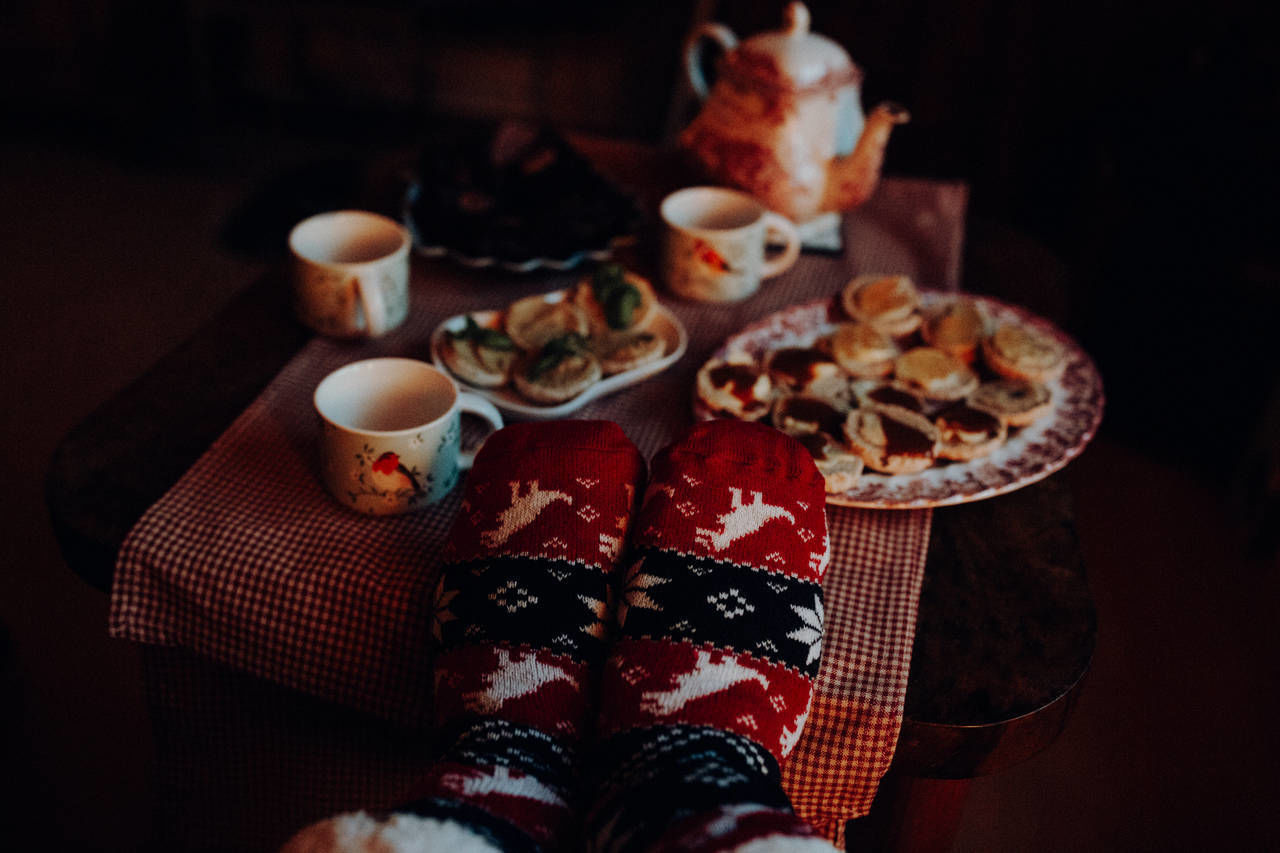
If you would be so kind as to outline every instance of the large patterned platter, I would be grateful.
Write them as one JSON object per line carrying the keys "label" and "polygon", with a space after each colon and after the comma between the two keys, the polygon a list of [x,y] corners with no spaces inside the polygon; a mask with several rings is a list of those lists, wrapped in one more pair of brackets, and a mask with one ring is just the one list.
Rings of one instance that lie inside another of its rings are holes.
{"label": "large patterned platter", "polygon": [[[941,463],[916,474],[888,475],[865,471],[853,489],[828,496],[828,503],[854,507],[904,509],[945,506],[981,500],[1007,493],[1035,482],[1062,468],[1080,453],[1095,434],[1103,412],[1104,398],[1101,378],[1093,362],[1074,340],[1049,322],[1017,307],[988,298],[973,296],[990,321],[1017,321],[1049,333],[1066,347],[1068,362],[1061,379],[1048,383],[1054,403],[1052,413],[1010,435],[1006,443],[989,456],[968,462]],[[809,345],[832,330],[842,319],[837,297],[789,307],[760,320],[727,339],[711,358],[725,358],[732,354],[746,354],[760,360],[767,352],[781,347]],[[718,416],[694,396],[694,414],[702,420]],[[935,291],[922,291],[925,307],[947,296]]]}

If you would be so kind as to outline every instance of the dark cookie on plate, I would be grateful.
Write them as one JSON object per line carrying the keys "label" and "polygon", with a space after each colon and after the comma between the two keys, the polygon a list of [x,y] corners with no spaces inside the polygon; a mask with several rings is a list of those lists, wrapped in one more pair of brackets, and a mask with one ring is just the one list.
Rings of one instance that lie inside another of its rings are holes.
{"label": "dark cookie on plate", "polygon": [[696,393],[701,402],[713,412],[744,420],[758,420],[768,414],[773,398],[773,385],[768,372],[747,356],[731,357],[727,360],[711,359],[699,369],[696,379]]}
{"label": "dark cookie on plate", "polygon": [[937,453],[940,458],[958,461],[967,461],[988,455],[1003,444],[1007,435],[1007,425],[998,417],[985,410],[973,407],[962,400],[946,407],[935,416],[934,421],[939,430],[940,435]]}
{"label": "dark cookie on plate", "polygon": [[940,434],[935,424],[929,419],[915,412],[895,406],[872,405],[850,411],[843,430],[851,450],[860,457],[869,468],[887,474],[915,473],[930,467],[935,462]]}

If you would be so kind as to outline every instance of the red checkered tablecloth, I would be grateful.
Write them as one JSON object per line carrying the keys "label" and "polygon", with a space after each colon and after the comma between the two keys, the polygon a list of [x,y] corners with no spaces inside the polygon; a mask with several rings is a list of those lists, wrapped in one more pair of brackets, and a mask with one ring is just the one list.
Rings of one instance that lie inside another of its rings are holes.
{"label": "red checkered tablecloth", "polygon": [[[390,336],[358,345],[319,338],[310,341],[194,465],[136,524],[120,551],[111,598],[109,629],[113,637],[194,652],[217,663],[381,719],[401,729],[425,726],[429,709],[429,601],[442,543],[457,507],[458,491],[427,511],[389,519],[358,516],[332,502],[315,473],[318,424],[310,403],[315,384],[335,367],[363,358],[387,354],[429,359],[428,335],[443,318],[460,312],[500,307],[521,296],[571,284],[573,275],[526,277],[431,262],[415,267],[410,320]],[[833,558],[825,580],[826,618],[823,659],[811,718],[783,777],[798,812],[839,842],[846,820],[866,813],[893,754],[901,719],[931,512],[828,508]],[[583,408],[574,416],[615,420],[650,458],[690,423],[690,392],[697,367],[726,337],[766,313],[837,291],[854,273],[876,271],[909,273],[922,285],[947,289],[957,287],[966,193],[963,184],[886,179],[874,199],[844,222],[845,248],[841,255],[804,255],[796,266],[746,302],[728,306],[666,301],[690,332],[690,348],[682,360],[661,375]],[[345,776],[315,774],[316,802],[340,802]]]}

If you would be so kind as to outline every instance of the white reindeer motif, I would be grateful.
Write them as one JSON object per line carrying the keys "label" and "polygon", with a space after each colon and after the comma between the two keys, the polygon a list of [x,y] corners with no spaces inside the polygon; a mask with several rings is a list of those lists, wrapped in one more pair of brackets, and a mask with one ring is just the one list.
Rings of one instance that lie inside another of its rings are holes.
{"label": "white reindeer motif", "polygon": [[514,655],[505,649],[497,649],[497,666],[484,676],[485,688],[465,694],[461,697],[466,708],[474,712],[492,713],[501,708],[508,700],[535,693],[545,685],[557,681],[565,681],[575,685],[577,681],[568,671],[554,665],[538,661],[533,653]]}
{"label": "white reindeer motif", "polygon": [[719,530],[695,528],[695,542],[699,545],[719,551],[725,550],[732,542],[760,529],[769,520],[777,518],[787,518],[794,526],[796,517],[782,507],[764,503],[762,493],[757,491],[751,491],[752,502],[748,504],[743,503],[742,489],[729,486],[732,498],[730,511],[717,517]]}
{"label": "white reindeer motif", "polygon": [[675,687],[664,691],[646,691],[642,695],[641,709],[647,712],[662,716],[671,714],[681,709],[690,702],[728,689],[737,684],[755,680],[767,691],[770,683],[765,675],[742,665],[726,655],[719,663],[711,663],[711,652],[699,650],[693,671],[678,674]]}
{"label": "white reindeer motif", "polygon": [[783,727],[780,740],[780,754],[785,757],[793,751],[799,740],[811,710],[807,707],[796,719],[791,728]]}
{"label": "white reindeer motif", "polygon": [[555,790],[545,785],[535,777],[526,775],[513,776],[508,768],[500,766],[485,774],[455,772],[444,774],[441,779],[442,786],[459,794],[468,799],[494,794],[505,796],[519,797],[551,805],[564,805],[564,800]]}
{"label": "white reindeer motif", "polygon": [[513,534],[534,522],[538,515],[552,502],[563,501],[571,506],[573,502],[572,497],[564,492],[552,489],[545,490],[541,489],[537,480],[533,480],[525,484],[518,481],[510,483],[511,499],[510,506],[497,515],[498,527],[492,530],[482,532],[480,537],[483,545],[491,549],[505,543]]}

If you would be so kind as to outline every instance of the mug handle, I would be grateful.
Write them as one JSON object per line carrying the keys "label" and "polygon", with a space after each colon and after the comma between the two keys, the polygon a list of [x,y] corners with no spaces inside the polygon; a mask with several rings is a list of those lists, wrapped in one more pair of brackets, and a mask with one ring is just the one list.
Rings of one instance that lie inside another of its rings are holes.
{"label": "mug handle", "polygon": [[[477,395],[467,392],[459,392],[458,399],[460,410],[477,416],[487,421],[494,431],[502,429],[504,424],[502,416],[496,407],[487,400]],[[480,446],[468,451],[460,450],[458,464],[460,470],[468,470],[473,466],[476,454]]]}
{"label": "mug handle", "polygon": [[735,48],[738,42],[736,35],[727,27],[718,23],[705,23],[692,31],[686,40],[684,51],[686,77],[691,87],[700,100],[705,100],[708,94],[709,88],[701,67],[703,38],[708,38],[718,43],[723,51],[727,52]]}
{"label": "mug handle", "polygon": [[786,243],[778,257],[765,262],[761,270],[761,278],[768,278],[781,274],[790,268],[798,259],[801,249],[801,238],[795,225],[789,219],[771,211],[764,214],[767,235],[772,234],[781,237]]}
{"label": "mug handle", "polygon": [[387,310],[381,287],[375,286],[370,286],[357,275],[352,280],[361,301],[365,319],[365,327],[367,334],[371,337],[379,337],[387,331]]}

